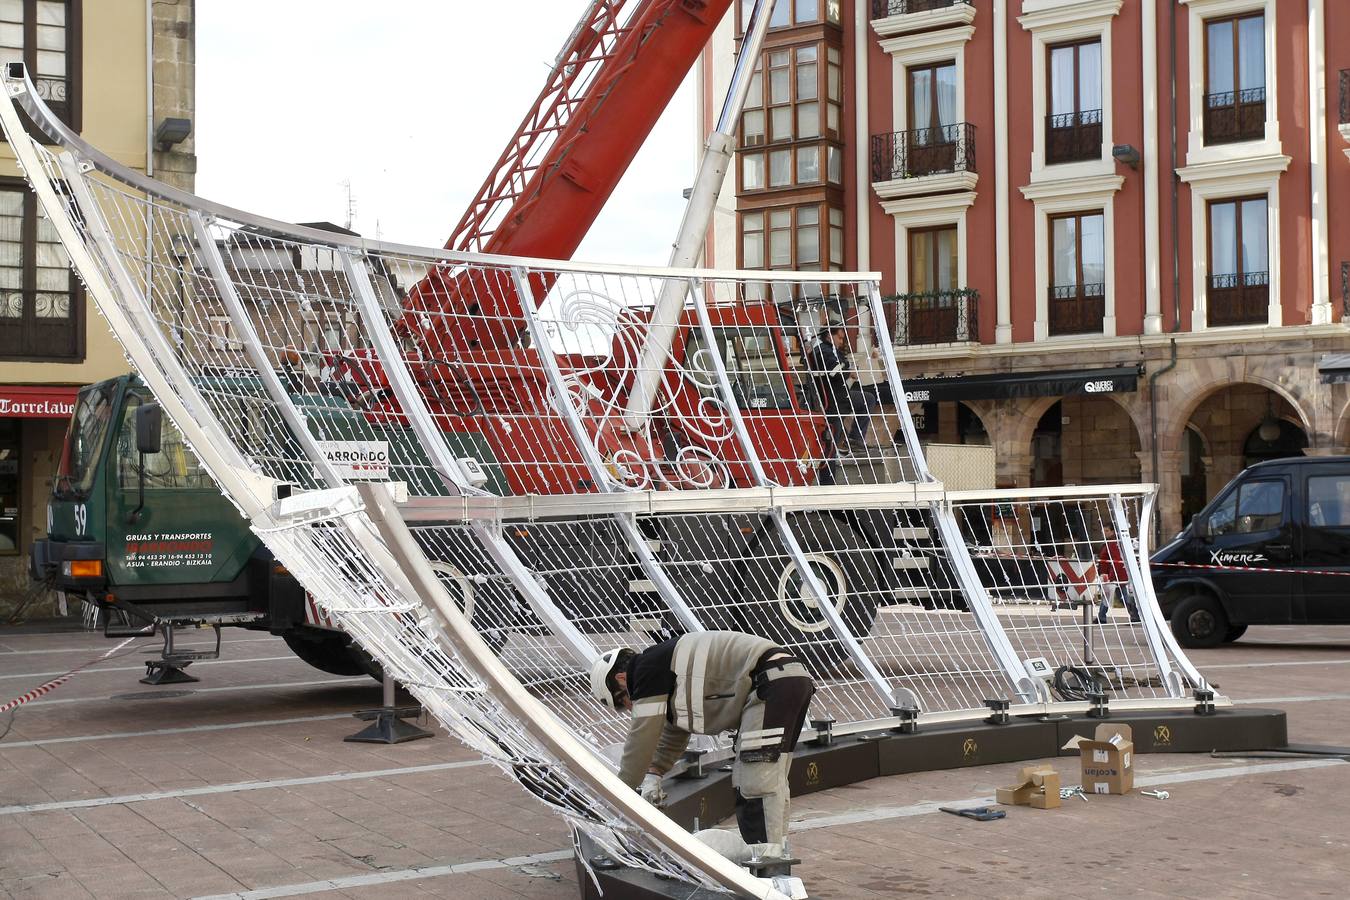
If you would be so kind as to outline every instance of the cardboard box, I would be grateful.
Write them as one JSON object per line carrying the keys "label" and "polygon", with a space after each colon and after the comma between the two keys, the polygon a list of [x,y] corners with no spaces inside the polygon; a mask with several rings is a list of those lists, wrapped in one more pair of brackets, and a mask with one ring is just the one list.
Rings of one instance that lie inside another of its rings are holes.
{"label": "cardboard box", "polygon": [[1127,794],[1133,789],[1133,762],[1134,752],[1131,727],[1123,724],[1105,724],[1099,724],[1092,739],[1076,736],[1064,745],[1063,749],[1075,749],[1079,750],[1083,790],[1088,793],[1105,794]]}
{"label": "cardboard box", "polygon": [[1041,809],[1047,809],[1059,807],[1060,776],[1052,767],[1044,765],[1024,767],[1019,772],[1019,783],[996,789],[996,800],[1000,805],[1025,805]]}
{"label": "cardboard box", "polygon": [[1033,778],[1033,784],[1036,789],[1031,796],[1030,807],[1038,809],[1052,809],[1060,807],[1062,802],[1060,796],[1061,784],[1060,775],[1052,770],[1047,772],[1034,773]]}

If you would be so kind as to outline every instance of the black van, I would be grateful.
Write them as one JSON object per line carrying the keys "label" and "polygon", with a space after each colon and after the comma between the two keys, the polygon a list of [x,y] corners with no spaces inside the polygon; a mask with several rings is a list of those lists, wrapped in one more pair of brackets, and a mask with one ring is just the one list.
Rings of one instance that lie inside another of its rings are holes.
{"label": "black van", "polygon": [[1350,457],[1298,458],[1262,462],[1241,472],[1179,535],[1152,555],[1152,578],[1163,612],[1179,642],[1186,647],[1211,647],[1238,639],[1252,624],[1350,624]]}

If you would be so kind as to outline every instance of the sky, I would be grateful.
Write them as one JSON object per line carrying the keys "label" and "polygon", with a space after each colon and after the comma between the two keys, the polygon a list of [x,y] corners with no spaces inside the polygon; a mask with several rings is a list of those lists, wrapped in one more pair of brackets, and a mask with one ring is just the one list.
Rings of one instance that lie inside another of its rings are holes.
{"label": "sky", "polygon": [[[197,0],[197,97],[194,127],[198,160],[197,193],[218,202],[284,221],[328,221],[345,225],[349,182],[355,209],[352,228],[364,235],[407,244],[441,247],[545,83],[552,62],[586,6],[586,0],[517,0],[490,3],[436,0]],[[664,265],[685,207],[681,192],[691,184],[696,163],[693,79],[688,77],[575,256],[577,260]]]}

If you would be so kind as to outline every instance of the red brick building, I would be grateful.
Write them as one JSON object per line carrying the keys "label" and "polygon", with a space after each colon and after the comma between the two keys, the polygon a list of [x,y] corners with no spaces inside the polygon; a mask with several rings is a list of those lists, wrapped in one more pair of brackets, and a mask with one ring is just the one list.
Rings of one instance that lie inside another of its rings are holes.
{"label": "red brick building", "polygon": [[[1161,481],[1163,526],[1171,531],[1247,463],[1277,455],[1344,453],[1350,440],[1349,394],[1326,355],[1350,349],[1350,333],[1342,322],[1350,290],[1350,216],[1332,214],[1350,198],[1350,17],[1350,5],[1303,0],[778,0],[759,78],[743,116],[737,161],[708,242],[706,263],[718,267],[863,269],[881,273],[898,355],[929,440],[993,443],[1003,485]],[[710,46],[699,74],[705,130],[721,100],[740,23],[738,10]]]}

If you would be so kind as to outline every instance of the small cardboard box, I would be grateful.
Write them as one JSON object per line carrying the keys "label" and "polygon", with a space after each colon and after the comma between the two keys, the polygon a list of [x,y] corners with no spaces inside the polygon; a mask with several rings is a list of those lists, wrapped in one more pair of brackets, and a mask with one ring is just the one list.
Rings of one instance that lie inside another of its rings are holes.
{"label": "small cardboard box", "polygon": [[1086,793],[1107,794],[1127,794],[1133,789],[1133,762],[1134,752],[1131,727],[1123,724],[1104,724],[1097,725],[1094,738],[1090,739],[1077,735],[1064,745],[1064,749],[1075,749],[1079,750],[1083,789]]}
{"label": "small cardboard box", "polygon": [[996,800],[1001,805],[1028,805],[1034,808],[1046,809],[1058,807],[1060,803],[1059,795],[1060,781],[1058,773],[1048,765],[1023,767],[1020,771],[1018,784],[996,789]]}
{"label": "small cardboard box", "polygon": [[1038,809],[1052,809],[1061,807],[1061,799],[1060,795],[1061,785],[1060,775],[1054,770],[1033,774],[1033,785],[1035,789],[1030,799],[1030,807]]}

